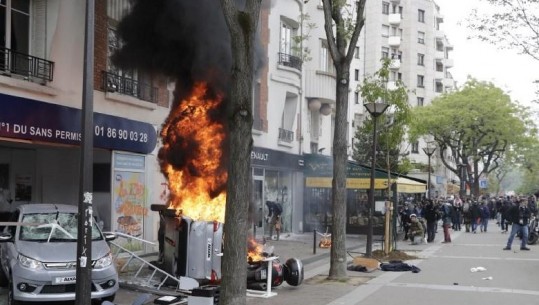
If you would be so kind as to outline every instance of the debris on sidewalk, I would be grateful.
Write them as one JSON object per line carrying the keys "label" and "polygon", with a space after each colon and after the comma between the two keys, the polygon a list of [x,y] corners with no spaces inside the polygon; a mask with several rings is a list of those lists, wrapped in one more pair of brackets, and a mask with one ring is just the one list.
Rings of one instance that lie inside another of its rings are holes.
{"label": "debris on sidewalk", "polygon": [[494,278],[491,276],[482,278],[484,280],[491,280]]}
{"label": "debris on sidewalk", "polygon": [[347,269],[351,271],[368,272],[372,272],[378,269],[379,269],[380,263],[378,260],[372,258],[360,257],[354,257],[352,262],[348,267]]}
{"label": "debris on sidewalk", "polygon": [[469,270],[473,273],[478,272],[482,272],[487,270],[486,268],[482,267],[474,267]]}
{"label": "debris on sidewalk", "polygon": [[422,270],[416,266],[405,263],[401,261],[389,261],[391,262],[381,264],[380,267],[382,271],[412,271],[412,273],[418,273]]}
{"label": "debris on sidewalk", "polygon": [[329,230],[327,227],[326,232],[326,233],[315,232],[321,236],[321,238],[319,243],[319,247],[322,248],[330,248],[331,246],[331,233],[328,233],[328,229]]}

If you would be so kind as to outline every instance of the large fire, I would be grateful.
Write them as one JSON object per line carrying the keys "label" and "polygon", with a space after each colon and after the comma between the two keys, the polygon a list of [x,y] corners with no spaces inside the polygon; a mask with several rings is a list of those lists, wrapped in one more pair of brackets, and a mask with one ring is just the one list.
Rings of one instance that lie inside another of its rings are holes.
{"label": "large fire", "polygon": [[[161,134],[163,141],[162,153],[166,154],[170,158],[161,158],[161,166],[167,178],[170,192],[169,199],[169,208],[177,209],[177,215],[186,216],[195,220],[224,222],[226,195],[227,172],[221,163],[223,155],[222,145],[225,139],[225,126],[212,118],[223,100],[222,96],[209,96],[206,83],[199,83],[194,86],[191,96],[184,100],[172,111],[163,128]],[[173,164],[170,159],[176,159],[178,164]]]}

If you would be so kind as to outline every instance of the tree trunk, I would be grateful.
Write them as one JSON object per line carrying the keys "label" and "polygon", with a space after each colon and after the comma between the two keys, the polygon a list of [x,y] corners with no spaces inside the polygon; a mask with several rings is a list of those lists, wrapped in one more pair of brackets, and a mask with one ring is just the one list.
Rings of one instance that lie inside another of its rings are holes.
{"label": "tree trunk", "polygon": [[220,305],[246,305],[247,259],[247,233],[249,229],[248,220],[248,212],[251,195],[251,182],[250,155],[252,148],[252,91],[254,70],[253,63],[255,36],[260,10],[260,0],[248,1],[243,11],[237,9],[234,0],[221,0],[223,10],[231,36],[231,44],[233,61],[231,75],[231,86],[229,94],[227,109],[228,127],[229,160],[226,209],[224,231],[224,254],[222,264],[222,279],[220,301]]}
{"label": "tree trunk", "polygon": [[[333,218],[332,225],[332,239],[329,278],[338,280],[347,279],[346,266],[347,262],[345,241],[346,235],[346,187],[347,165],[347,120],[350,65],[361,30],[365,22],[364,11],[366,0],[358,0],[356,7],[356,17],[355,24],[349,28],[342,15],[345,2],[337,1],[323,0],[324,24],[328,46],[336,71],[336,110],[333,149],[333,162],[332,201]],[[351,37],[347,35],[349,29],[353,29]]]}
{"label": "tree trunk", "polygon": [[346,200],[347,156],[347,126],[349,79],[349,65],[342,63],[336,68],[338,77],[337,79],[335,125],[333,145],[333,160],[334,158],[332,189],[332,206],[333,212],[332,241],[329,276],[330,279],[342,279],[347,277],[346,266],[347,268],[346,246],[345,242],[346,234]]}

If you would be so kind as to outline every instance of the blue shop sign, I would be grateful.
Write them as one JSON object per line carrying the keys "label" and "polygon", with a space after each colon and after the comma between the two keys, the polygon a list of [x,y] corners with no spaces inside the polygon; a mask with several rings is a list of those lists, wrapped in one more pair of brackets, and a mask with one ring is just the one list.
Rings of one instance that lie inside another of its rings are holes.
{"label": "blue shop sign", "polygon": [[[64,106],[47,103],[25,98],[0,94],[0,137],[14,138],[18,139],[74,145],[80,145],[82,137],[81,128],[81,110]],[[94,147],[147,154],[153,151],[157,142],[157,136],[155,128],[151,124],[94,112]]]}

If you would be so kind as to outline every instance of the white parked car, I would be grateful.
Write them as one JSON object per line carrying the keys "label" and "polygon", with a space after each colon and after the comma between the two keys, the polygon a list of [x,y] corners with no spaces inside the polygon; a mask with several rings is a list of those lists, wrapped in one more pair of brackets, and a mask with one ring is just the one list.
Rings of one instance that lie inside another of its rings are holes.
{"label": "white parked car", "polygon": [[[21,302],[60,301],[66,301],[75,300],[78,215],[78,208],[74,205],[46,204],[26,204],[18,207],[9,221],[20,225],[7,226],[0,235],[0,286],[9,286],[8,304],[17,304]],[[118,282],[118,275],[114,265],[111,251],[107,242],[115,238],[113,234],[103,234],[94,221],[92,229],[91,288],[91,298],[112,301],[119,287]]]}

